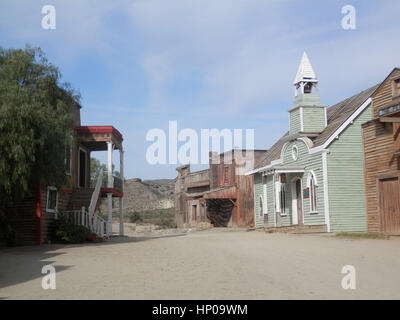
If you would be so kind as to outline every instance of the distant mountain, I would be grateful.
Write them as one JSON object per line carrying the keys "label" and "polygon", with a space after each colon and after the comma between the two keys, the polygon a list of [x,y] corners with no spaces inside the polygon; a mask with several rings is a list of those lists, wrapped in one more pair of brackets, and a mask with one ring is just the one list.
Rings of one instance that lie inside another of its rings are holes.
{"label": "distant mountain", "polygon": [[[173,208],[174,204],[174,179],[143,180],[136,178],[134,179],[126,179],[124,187],[124,209],[126,215],[135,212],[140,212],[152,210]],[[100,207],[101,212],[107,212],[107,203],[103,200]],[[114,200],[114,210],[117,211],[118,205],[118,201]]]}

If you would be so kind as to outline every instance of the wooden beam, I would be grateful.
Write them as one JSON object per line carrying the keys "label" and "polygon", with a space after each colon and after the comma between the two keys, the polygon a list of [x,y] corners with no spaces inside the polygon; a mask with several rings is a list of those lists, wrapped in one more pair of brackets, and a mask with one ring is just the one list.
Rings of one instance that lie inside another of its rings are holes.
{"label": "wooden beam", "polygon": [[382,117],[378,119],[381,121],[379,122],[385,122],[396,123],[400,123],[400,117]]}
{"label": "wooden beam", "polygon": [[233,206],[237,207],[237,206],[236,202],[231,199],[229,199],[230,201],[233,205]]}

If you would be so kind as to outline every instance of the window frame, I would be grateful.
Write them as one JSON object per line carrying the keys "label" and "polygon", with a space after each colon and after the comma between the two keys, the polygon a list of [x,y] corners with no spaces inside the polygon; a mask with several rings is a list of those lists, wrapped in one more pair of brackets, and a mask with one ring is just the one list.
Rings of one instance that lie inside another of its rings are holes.
{"label": "window frame", "polygon": [[[48,186],[47,189],[46,207],[46,212],[51,213],[57,213],[58,209],[58,191],[56,187],[54,186]],[[49,207],[50,195],[51,192],[55,192],[56,194],[55,208],[51,208]]]}
{"label": "window frame", "polygon": [[307,181],[307,185],[309,189],[309,206],[310,214],[314,214],[318,213],[317,193],[317,191],[318,183],[314,172],[310,170]]}
{"label": "window frame", "polygon": [[262,211],[264,215],[267,215],[268,213],[268,196],[267,185],[268,187],[267,175],[263,175],[262,177],[263,195],[262,193],[263,201],[263,206]]}
{"label": "window frame", "polygon": [[291,152],[292,158],[295,161],[297,161],[299,156],[299,151],[297,145],[293,145],[292,148]]}
{"label": "window frame", "polygon": [[263,217],[264,215],[264,204],[263,197],[261,194],[259,197],[259,217]]}
{"label": "window frame", "polygon": [[228,166],[224,166],[223,169],[223,185],[226,186],[230,185],[230,167]]}
{"label": "window frame", "polygon": [[287,200],[286,183],[281,183],[280,186],[279,194],[280,208],[280,215],[283,216],[287,216],[287,208],[286,204]]}

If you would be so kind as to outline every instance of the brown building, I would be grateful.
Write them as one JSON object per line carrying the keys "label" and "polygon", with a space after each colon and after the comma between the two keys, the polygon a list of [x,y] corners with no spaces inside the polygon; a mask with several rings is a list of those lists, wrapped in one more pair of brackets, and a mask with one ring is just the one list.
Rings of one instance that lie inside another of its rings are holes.
{"label": "brown building", "polygon": [[234,150],[234,152],[227,152],[219,155],[216,153],[210,153],[209,158],[209,165],[210,169],[196,172],[190,172],[190,166],[188,165],[177,168],[178,174],[175,186],[175,220],[178,227],[189,226],[194,226],[201,222],[208,222],[217,227],[239,227],[243,228],[254,227],[254,213],[253,176],[244,175],[248,168],[244,166],[249,163],[247,160],[252,159],[251,162],[258,161],[261,155],[265,154],[266,150],[245,151],[247,150]]}
{"label": "brown building", "polygon": [[[112,209],[112,197],[120,198],[120,216],[121,222],[123,215],[123,153],[122,144],[123,138],[120,132],[112,126],[81,126],[80,113],[81,106],[77,105],[72,110],[74,121],[74,134],[71,145],[65,152],[65,167],[59,168],[66,173],[66,185],[59,187],[51,185],[44,185],[39,181],[32,188],[32,196],[28,197],[11,208],[13,214],[9,215],[8,224],[15,234],[15,240],[17,244],[29,245],[47,243],[50,237],[50,226],[53,220],[62,212],[71,216],[76,223],[90,228],[92,232],[98,235],[108,235],[112,233],[111,215]],[[108,172],[100,175],[96,182],[96,186],[91,186],[90,177],[90,166],[91,152],[108,151]],[[108,197],[108,218],[106,222],[96,215],[97,206],[101,197]],[[112,154],[114,150],[120,150],[120,173],[118,177],[112,173]],[[123,234],[123,227],[121,223],[119,232]]]}
{"label": "brown building", "polygon": [[203,196],[204,192],[210,190],[209,169],[195,172],[190,172],[190,165],[185,165],[177,168],[178,174],[175,184],[175,221],[178,227],[191,226],[195,226],[200,222],[209,222],[206,213],[206,208]]}
{"label": "brown building", "polygon": [[363,125],[363,133],[365,178],[367,213],[367,230],[370,232],[381,232],[391,234],[400,234],[400,123],[400,69],[395,68],[376,90],[372,96],[372,115],[373,120],[369,121]]}

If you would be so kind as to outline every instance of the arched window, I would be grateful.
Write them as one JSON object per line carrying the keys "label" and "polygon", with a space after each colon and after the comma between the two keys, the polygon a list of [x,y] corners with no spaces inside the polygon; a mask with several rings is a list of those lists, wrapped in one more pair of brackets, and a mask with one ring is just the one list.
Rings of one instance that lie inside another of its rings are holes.
{"label": "arched window", "polygon": [[314,172],[310,172],[309,174],[308,181],[309,192],[310,204],[310,212],[317,212],[317,181]]}

